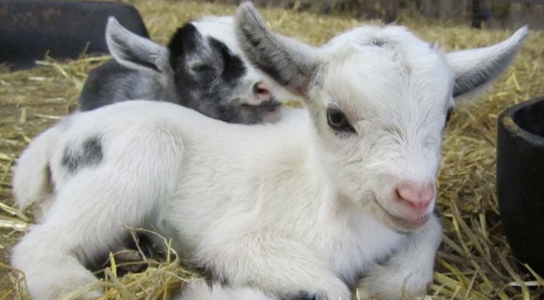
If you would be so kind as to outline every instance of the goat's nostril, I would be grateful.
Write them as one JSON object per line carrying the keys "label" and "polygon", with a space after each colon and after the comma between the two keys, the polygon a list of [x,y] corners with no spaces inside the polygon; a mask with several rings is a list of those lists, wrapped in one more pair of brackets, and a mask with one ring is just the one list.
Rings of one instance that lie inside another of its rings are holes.
{"label": "goat's nostril", "polygon": [[399,185],[395,189],[395,195],[397,199],[417,209],[422,209],[426,207],[431,203],[434,198],[435,194],[434,185],[428,184],[423,186],[415,184],[408,183]]}
{"label": "goat's nostril", "polygon": [[261,88],[257,88],[256,92],[259,94],[269,94],[269,90],[267,89]]}
{"label": "goat's nostril", "polygon": [[254,92],[258,95],[267,96],[270,94],[270,87],[267,85],[261,82],[256,84],[255,84],[253,88]]}

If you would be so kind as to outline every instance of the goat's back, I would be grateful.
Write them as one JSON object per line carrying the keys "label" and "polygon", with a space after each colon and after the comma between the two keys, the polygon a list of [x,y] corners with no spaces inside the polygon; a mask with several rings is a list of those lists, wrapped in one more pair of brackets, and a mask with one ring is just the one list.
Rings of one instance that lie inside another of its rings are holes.
{"label": "goat's back", "polygon": [[136,99],[151,99],[157,101],[175,102],[175,98],[172,91],[165,87],[165,83],[161,82],[159,77],[150,72],[127,68],[112,59],[91,71],[81,93],[79,101],[79,110],[84,111],[92,110],[107,105],[118,102]]}

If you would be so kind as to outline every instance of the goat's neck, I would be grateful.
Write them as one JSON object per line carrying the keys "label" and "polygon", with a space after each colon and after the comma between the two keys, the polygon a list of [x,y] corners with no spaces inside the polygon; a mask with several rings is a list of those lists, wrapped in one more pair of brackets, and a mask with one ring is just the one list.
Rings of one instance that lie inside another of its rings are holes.
{"label": "goat's neck", "polygon": [[323,159],[321,156],[321,145],[316,141],[316,137],[312,135],[312,140],[306,148],[306,157],[305,172],[304,172],[315,191],[316,196],[315,200],[319,202],[318,217],[321,221],[344,219],[349,205],[344,197],[342,197],[334,183],[328,176],[326,168],[323,164]]}

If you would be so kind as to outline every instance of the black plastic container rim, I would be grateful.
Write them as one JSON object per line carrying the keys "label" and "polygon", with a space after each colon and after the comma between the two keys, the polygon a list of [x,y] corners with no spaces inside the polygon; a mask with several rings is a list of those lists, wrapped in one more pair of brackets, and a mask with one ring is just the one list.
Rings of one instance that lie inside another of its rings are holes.
{"label": "black plastic container rim", "polygon": [[[0,0],[0,2],[4,2],[5,3],[9,2],[16,3],[33,4],[44,5],[48,5],[48,2],[58,2],[58,0],[46,1],[48,0]],[[105,2],[101,0],[78,0],[76,1],[67,1],[67,3],[69,3],[73,5],[78,5],[78,3],[95,5],[96,4],[102,4]],[[123,6],[131,6],[130,4],[122,2],[116,2],[118,1],[114,2],[116,3]]]}
{"label": "black plastic container rim", "polygon": [[526,130],[521,127],[514,121],[516,118],[516,114],[521,111],[528,107],[540,102],[544,102],[544,96],[542,96],[537,98],[531,99],[515,105],[505,110],[499,117],[499,121],[504,129],[513,135],[523,138],[527,142],[534,145],[544,147],[544,137],[538,135]]}

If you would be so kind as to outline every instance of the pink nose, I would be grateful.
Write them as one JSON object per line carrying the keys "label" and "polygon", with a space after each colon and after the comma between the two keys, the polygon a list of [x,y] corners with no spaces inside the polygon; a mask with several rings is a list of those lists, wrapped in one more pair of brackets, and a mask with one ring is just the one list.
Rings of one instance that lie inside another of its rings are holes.
{"label": "pink nose", "polygon": [[435,196],[435,192],[434,185],[431,183],[425,184],[423,185],[411,182],[406,182],[398,185],[395,190],[398,201],[402,201],[416,209],[424,209],[430,205]]}
{"label": "pink nose", "polygon": [[253,88],[254,93],[256,94],[259,102],[265,102],[270,100],[270,87],[264,83],[260,82],[258,83],[256,83]]}

